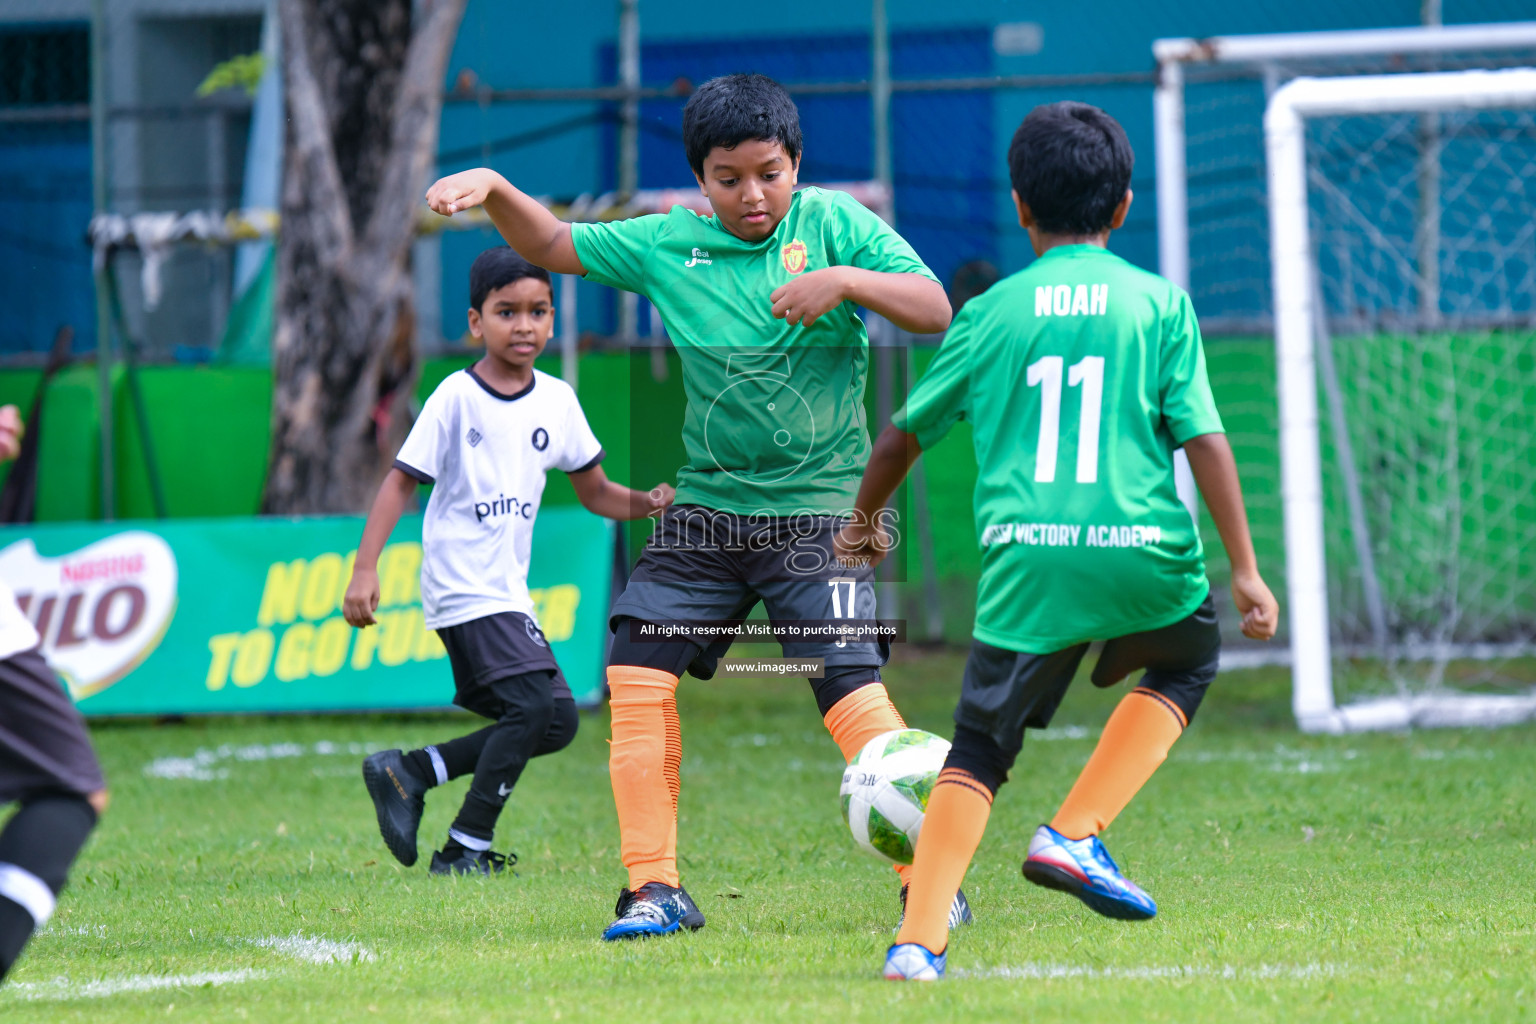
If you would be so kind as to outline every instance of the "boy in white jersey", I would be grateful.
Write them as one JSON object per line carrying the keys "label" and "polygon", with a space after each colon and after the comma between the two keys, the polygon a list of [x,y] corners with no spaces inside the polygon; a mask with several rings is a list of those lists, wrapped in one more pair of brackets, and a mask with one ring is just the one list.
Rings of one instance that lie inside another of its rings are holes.
{"label": "boy in white jersey", "polygon": [[381,488],[367,521],[344,602],[345,619],[358,628],[372,625],[379,600],[378,556],[419,483],[435,485],[424,517],[421,589],[427,627],[436,629],[447,650],[455,679],[455,704],[495,721],[473,734],[418,750],[380,752],[365,759],[363,772],[385,842],[407,867],[417,860],[416,836],[428,788],[472,772],[474,779],[443,850],[433,854],[430,871],[435,874],[501,871],[507,858],[490,851],[495,823],[528,758],[564,749],[578,729],[574,700],[537,621],[526,583],[534,524],[548,469],[565,471],[585,508],[609,518],[627,520],[659,513],[671,503],[673,489],[664,483],[647,494],[610,482],[599,465],[604,455],[569,384],[532,368],[551,333],[554,313],[549,275],[504,246],[482,252],[471,268],[470,331],[485,344],[486,356],[444,380],[428,399]]}
{"label": "boy in white jersey", "polygon": [[[0,980],[4,979],[35,930],[47,924],[73,862],[107,804],[105,784],[81,716],[39,651],[40,637],[9,587],[0,581],[0,805],[15,801],[21,806],[0,831]],[[0,406],[0,463],[17,458],[24,426],[16,406]]]}

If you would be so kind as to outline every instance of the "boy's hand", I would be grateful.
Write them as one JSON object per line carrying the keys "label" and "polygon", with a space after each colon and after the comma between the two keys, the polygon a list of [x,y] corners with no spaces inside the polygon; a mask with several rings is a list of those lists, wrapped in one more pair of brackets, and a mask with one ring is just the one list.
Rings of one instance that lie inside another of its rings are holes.
{"label": "boy's hand", "polygon": [[659,517],[671,505],[675,498],[675,488],[669,484],[661,483],[647,493],[649,504],[648,517]]}
{"label": "boy's hand", "polygon": [[1234,574],[1231,586],[1234,602],[1242,616],[1241,631],[1246,637],[1267,641],[1275,635],[1278,623],[1278,604],[1271,591],[1257,573]]}
{"label": "boy's hand", "polygon": [[829,267],[802,274],[774,290],[770,295],[773,316],[785,320],[788,324],[810,326],[818,319],[847,299],[847,280],[843,267]]}
{"label": "boy's hand", "polygon": [[22,438],[25,430],[19,410],[16,405],[6,405],[0,408],[0,462],[8,462],[18,457]]}
{"label": "boy's hand", "polygon": [[445,217],[483,204],[495,187],[504,181],[501,175],[489,168],[476,168],[444,177],[435,182],[426,192],[426,202],[431,209]]}
{"label": "boy's hand", "polygon": [[377,624],[373,614],[379,605],[380,595],[379,579],[376,570],[363,568],[355,568],[344,597],[343,606],[344,619],[351,625],[360,628]]}
{"label": "boy's hand", "polygon": [[833,540],[837,565],[848,568],[878,565],[893,547],[891,537],[878,522],[863,523],[850,522],[840,529]]}

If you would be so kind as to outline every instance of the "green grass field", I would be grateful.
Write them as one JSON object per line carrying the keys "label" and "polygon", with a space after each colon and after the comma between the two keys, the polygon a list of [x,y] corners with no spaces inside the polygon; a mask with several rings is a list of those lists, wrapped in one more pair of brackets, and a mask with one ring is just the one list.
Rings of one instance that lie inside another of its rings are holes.
{"label": "green grass field", "polygon": [[[441,716],[331,717],[102,724],[94,731],[116,801],[81,860],[54,919],[0,993],[0,1019],[33,1021],[676,1020],[1065,1020],[1069,1021],[1526,1020],[1536,1018],[1535,729],[1306,738],[1291,727],[1283,672],[1225,672],[1169,762],[1105,837],[1124,869],[1160,901],[1160,917],[1137,925],[1099,919],[1068,897],[1025,884],[1018,869],[1029,835],[1063,797],[1115,699],[1080,682],[1047,734],[1031,734],[966,883],[979,921],[952,940],[949,980],[936,986],[894,985],[878,978],[896,914],[896,876],[854,849],[836,810],[841,761],[802,682],[685,683],[680,700],[685,742],[680,838],[685,883],[710,919],[703,932],[619,946],[598,942],[623,879],[606,767],[606,713],[587,717],[571,749],[531,765],[502,822],[497,845],[520,853],[519,878],[444,880],[395,864],[379,839],[357,767],[364,749],[414,746],[466,731],[472,719]],[[946,734],[962,654],[909,655],[890,666],[891,689],[913,724]],[[439,842],[466,783],[434,791],[423,827],[423,847]]]}

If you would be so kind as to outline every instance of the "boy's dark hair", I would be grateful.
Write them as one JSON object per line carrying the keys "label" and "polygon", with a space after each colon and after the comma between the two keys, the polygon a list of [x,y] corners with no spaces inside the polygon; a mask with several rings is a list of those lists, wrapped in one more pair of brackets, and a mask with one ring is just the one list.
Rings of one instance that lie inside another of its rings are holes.
{"label": "boy's dark hair", "polygon": [[1135,156],[1120,124],[1103,110],[1085,103],[1066,101],[1035,107],[1025,118],[1013,136],[1008,155],[1011,184],[1042,230],[1051,234],[1094,235],[1109,229],[1115,211],[1129,188]]}
{"label": "boy's dark hair", "polygon": [[508,246],[498,246],[484,251],[477,256],[470,269],[470,292],[471,308],[480,310],[490,293],[519,279],[532,278],[542,281],[551,288],[551,300],[553,295],[550,275],[548,271],[527,261]]}
{"label": "boy's dark hair", "polygon": [[704,159],[716,146],[729,150],[748,140],[778,141],[791,161],[799,159],[803,143],[797,108],[785,89],[774,80],[761,74],[739,73],[714,78],[704,84],[689,99],[683,111],[683,133],[686,156],[693,171],[702,177]]}

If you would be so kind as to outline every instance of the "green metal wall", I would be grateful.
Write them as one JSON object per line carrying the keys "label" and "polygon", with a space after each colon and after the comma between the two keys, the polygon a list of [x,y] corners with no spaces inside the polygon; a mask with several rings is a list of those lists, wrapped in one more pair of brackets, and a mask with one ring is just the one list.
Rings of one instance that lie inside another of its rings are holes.
{"label": "green metal wall", "polygon": [[[140,385],[171,517],[250,515],[258,508],[267,455],[271,373],[262,368],[154,367],[140,371]],[[582,358],[578,392],[591,424],[609,454],[604,467],[612,479],[643,488],[671,478],[683,459],[680,432],[683,406],[681,372],[673,352],[659,381],[649,354],[603,353]],[[1207,356],[1212,385],[1240,467],[1260,566],[1276,588],[1283,588],[1283,551],[1273,345],[1266,339],[1208,340]],[[45,522],[97,518],[100,510],[99,441],[95,369],[83,366],[57,376],[50,387],[43,418],[37,518]],[[962,424],[924,458],[934,546],[950,639],[962,639],[968,631],[979,561],[971,508],[975,469],[968,426]],[[1495,387],[1508,393],[1466,396],[1463,425],[1486,421],[1510,436],[1504,417],[1519,415],[1536,434],[1535,337],[1509,335],[1479,343],[1501,346],[1514,372]],[[151,518],[154,514],[140,437],[122,372],[113,379],[118,509],[120,518]],[[1531,553],[1512,552],[1508,540],[1531,534],[1533,510],[1527,500],[1499,531],[1466,536],[1462,555],[1480,564],[1489,578],[1530,570]],[[1380,391],[1351,384],[1368,376],[1348,361],[1369,346],[1339,346],[1350,421],[1358,425],[1382,416]],[[1504,493],[1529,484],[1529,449],[1494,462],[1502,476],[1476,485],[1475,493]],[[0,400],[29,408],[40,375],[34,370],[0,371]],[[1213,582],[1225,602],[1226,561],[1209,517],[1201,518]],[[423,396],[473,357],[467,355],[427,362],[417,391]],[[1329,521],[1342,524],[1343,501],[1333,468],[1332,441],[1324,430],[1324,457],[1328,503],[1340,512]],[[564,475],[552,473],[544,501],[554,505],[575,503],[575,495]],[[1415,544],[1414,527],[1386,523],[1376,541],[1380,544]],[[650,529],[643,521],[628,528],[632,556]],[[906,547],[908,579],[920,576],[917,548]],[[918,374],[925,368],[934,351],[923,348],[914,360]],[[546,359],[540,368],[557,374],[558,360]],[[1468,426],[1474,445],[1486,429]],[[870,423],[878,423],[871,393]]]}

